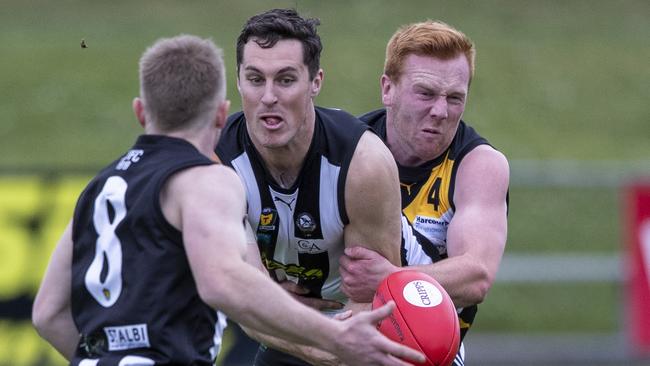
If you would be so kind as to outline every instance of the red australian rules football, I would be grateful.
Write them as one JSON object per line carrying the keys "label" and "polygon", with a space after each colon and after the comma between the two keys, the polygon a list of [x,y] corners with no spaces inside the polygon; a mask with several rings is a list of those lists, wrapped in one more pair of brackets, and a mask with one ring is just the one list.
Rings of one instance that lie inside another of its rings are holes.
{"label": "red australian rules football", "polygon": [[417,350],[421,351],[427,358],[426,362],[418,365],[427,366],[446,366],[451,365],[459,349],[460,337],[458,316],[452,300],[440,284],[430,276],[417,271],[406,270],[393,273],[385,278],[378,287],[373,300],[372,307],[377,308],[391,300],[395,301],[396,307],[392,314],[378,324],[378,329],[389,338]]}

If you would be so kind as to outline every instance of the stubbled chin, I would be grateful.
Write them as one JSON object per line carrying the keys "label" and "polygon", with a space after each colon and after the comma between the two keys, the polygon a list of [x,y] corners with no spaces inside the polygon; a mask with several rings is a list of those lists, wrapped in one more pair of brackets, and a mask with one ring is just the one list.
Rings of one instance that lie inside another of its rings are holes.
{"label": "stubbled chin", "polygon": [[261,132],[260,137],[260,143],[266,148],[275,148],[283,146],[285,144],[284,139],[281,133],[277,130],[273,130],[264,128]]}
{"label": "stubbled chin", "polygon": [[262,146],[266,149],[279,149],[285,147],[286,144],[284,144],[277,140],[269,139],[267,140],[262,142]]}

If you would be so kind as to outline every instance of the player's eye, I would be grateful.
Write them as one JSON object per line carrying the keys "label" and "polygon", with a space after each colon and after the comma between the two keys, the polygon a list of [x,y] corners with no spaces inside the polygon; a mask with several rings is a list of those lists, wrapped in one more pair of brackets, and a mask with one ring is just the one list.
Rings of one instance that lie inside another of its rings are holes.
{"label": "player's eye", "polygon": [[259,85],[263,84],[264,81],[262,77],[254,75],[251,75],[246,78],[248,82],[252,84],[253,85]]}
{"label": "player's eye", "polygon": [[448,102],[452,104],[462,104],[463,102],[463,98],[460,96],[453,95],[448,97]]}
{"label": "player's eye", "polygon": [[279,79],[279,81],[280,85],[284,86],[288,86],[295,82],[295,78],[291,77],[283,77]]}
{"label": "player's eye", "polygon": [[430,98],[434,97],[436,93],[432,89],[418,86],[415,86],[413,89],[414,93],[419,97],[424,98]]}
{"label": "player's eye", "polygon": [[434,93],[430,91],[422,90],[418,91],[415,93],[420,97],[424,99],[429,99],[433,97],[434,95]]}

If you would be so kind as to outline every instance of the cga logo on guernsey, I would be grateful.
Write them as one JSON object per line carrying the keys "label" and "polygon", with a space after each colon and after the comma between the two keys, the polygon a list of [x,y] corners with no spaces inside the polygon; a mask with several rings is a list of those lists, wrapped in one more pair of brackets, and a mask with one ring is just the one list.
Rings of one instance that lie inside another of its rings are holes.
{"label": "cga logo on guernsey", "polygon": [[432,283],[420,280],[412,281],[405,285],[403,289],[403,297],[412,305],[420,307],[434,307],[440,304],[443,300],[443,296],[439,289],[434,285]]}

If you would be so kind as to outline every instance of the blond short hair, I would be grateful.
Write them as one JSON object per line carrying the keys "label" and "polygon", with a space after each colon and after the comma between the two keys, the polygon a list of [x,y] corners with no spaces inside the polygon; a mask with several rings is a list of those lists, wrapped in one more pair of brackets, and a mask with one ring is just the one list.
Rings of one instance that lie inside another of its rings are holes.
{"label": "blond short hair", "polygon": [[214,112],[220,102],[225,99],[226,80],[222,52],[211,40],[189,35],[182,35],[171,38],[160,39],[144,52],[140,60],[139,68],[141,97],[144,102],[144,110],[148,118],[153,120],[161,130],[168,131],[186,127]]}
{"label": "blond short hair", "polygon": [[466,57],[470,70],[470,82],[474,74],[475,50],[473,42],[463,33],[443,22],[430,20],[423,22],[410,24],[399,28],[387,43],[384,73],[392,79],[398,82],[403,71],[403,65],[408,55],[413,54],[424,56],[429,56],[442,59],[450,59],[462,54]]}

